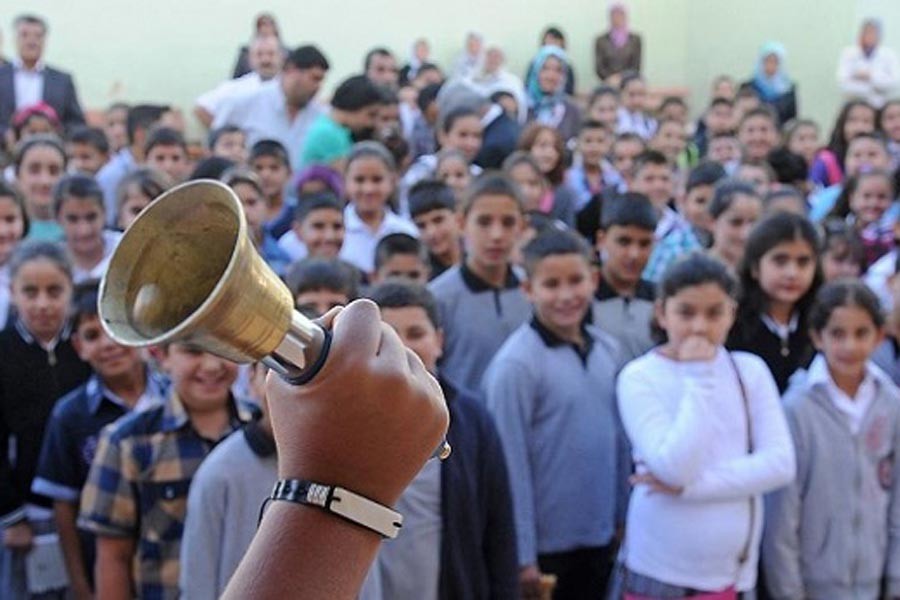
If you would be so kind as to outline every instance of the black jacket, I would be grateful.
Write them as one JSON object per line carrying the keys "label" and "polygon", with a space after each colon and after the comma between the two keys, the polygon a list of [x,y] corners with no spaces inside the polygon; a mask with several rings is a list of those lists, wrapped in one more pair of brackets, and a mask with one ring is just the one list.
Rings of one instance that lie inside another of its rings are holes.
{"label": "black jacket", "polygon": [[482,147],[473,162],[484,169],[500,169],[505,159],[515,150],[520,132],[519,125],[504,112],[503,112],[486,126],[483,133]]}
{"label": "black jacket", "polygon": [[[17,320],[0,333],[0,526],[17,522],[23,517],[22,509],[26,501],[49,507],[49,500],[33,495],[30,490],[36,471],[45,427],[58,399],[85,382],[90,374],[90,367],[77,356],[67,334],[63,335],[52,353],[48,352],[35,342]],[[9,452],[11,440],[14,448],[14,458]]]}
{"label": "black jacket", "polygon": [[779,393],[783,394],[787,389],[789,380],[797,369],[808,367],[816,354],[802,318],[797,329],[790,334],[786,344],[762,322],[760,318],[752,315],[738,318],[729,335],[726,346],[729,350],[745,351],[756,355],[763,359],[774,377]]}
{"label": "black jacket", "polygon": [[[53,107],[67,131],[76,125],[85,124],[85,119],[77,95],[72,75],[48,66],[44,70],[43,101]],[[0,133],[5,133],[16,110],[14,82],[14,66],[9,63],[0,66]]]}

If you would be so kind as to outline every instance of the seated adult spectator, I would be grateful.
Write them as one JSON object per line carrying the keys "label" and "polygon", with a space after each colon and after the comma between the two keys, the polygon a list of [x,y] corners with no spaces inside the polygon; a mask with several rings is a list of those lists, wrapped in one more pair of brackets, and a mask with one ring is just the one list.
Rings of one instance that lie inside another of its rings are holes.
{"label": "seated adult spectator", "polygon": [[[566,41],[565,36],[561,29],[555,26],[549,26],[543,31],[540,42],[540,47],[549,46],[554,46],[559,48],[564,51],[566,50]],[[575,95],[575,75],[572,66],[568,64],[567,68],[565,88],[565,92],[570,95]],[[533,62],[531,62],[525,77],[525,81],[529,80],[532,74],[533,68]]]}
{"label": "seated adult spectator", "polygon": [[49,66],[43,60],[44,47],[48,28],[45,19],[28,13],[15,18],[16,45],[18,56],[10,63],[0,66],[0,133],[4,133],[14,112],[42,101],[52,106],[65,128],[85,123],[72,75]]}

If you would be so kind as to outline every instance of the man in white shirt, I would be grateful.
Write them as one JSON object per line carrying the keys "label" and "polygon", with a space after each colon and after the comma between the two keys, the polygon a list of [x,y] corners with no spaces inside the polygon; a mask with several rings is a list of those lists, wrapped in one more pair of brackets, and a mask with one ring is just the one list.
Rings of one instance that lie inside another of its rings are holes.
{"label": "man in white shirt", "polygon": [[880,44],[882,33],[881,22],[876,19],[866,19],[862,24],[858,44],[844,49],[841,54],[837,70],[837,81],[842,91],[847,97],[864,99],[876,108],[880,108],[900,83],[900,62],[895,51]]}
{"label": "man in white shirt", "polygon": [[279,77],[261,84],[257,90],[239,97],[221,108],[212,123],[213,130],[229,124],[239,127],[246,133],[248,147],[263,139],[272,139],[280,142],[288,149],[293,169],[299,168],[303,145],[309,126],[324,109],[313,101],[319,90],[329,67],[327,59],[315,46],[307,45],[298,48],[289,54]]}
{"label": "man in white shirt", "polygon": [[12,116],[16,111],[42,101],[52,106],[67,129],[85,122],[71,75],[48,66],[42,61],[48,24],[41,18],[34,15],[21,15],[14,20],[16,39],[17,55],[11,63],[0,66],[0,133],[5,133]]}
{"label": "man in white shirt", "polygon": [[256,91],[263,82],[268,81],[276,77],[281,70],[284,57],[278,38],[274,36],[257,36],[252,41],[249,50],[249,59],[252,71],[236,79],[230,79],[198,97],[195,104],[194,114],[204,126],[209,127],[221,107],[233,99]]}

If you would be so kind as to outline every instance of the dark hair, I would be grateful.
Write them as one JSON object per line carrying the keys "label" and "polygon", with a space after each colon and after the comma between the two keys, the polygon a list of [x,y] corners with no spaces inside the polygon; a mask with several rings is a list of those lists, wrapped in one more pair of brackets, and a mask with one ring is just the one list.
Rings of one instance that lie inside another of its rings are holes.
{"label": "dark hair", "polygon": [[737,90],[736,94],[736,98],[753,98],[760,99],[760,95],[754,86],[752,82],[745,82],[740,85]]}
{"label": "dark hair", "polygon": [[23,223],[23,240],[30,230],[30,220],[27,211],[24,197],[15,185],[7,182],[0,176],[0,198],[8,198],[12,200],[14,205],[19,209]]}
{"label": "dark hair", "polygon": [[708,206],[707,210],[714,220],[718,219],[722,214],[729,210],[738,196],[749,196],[762,203],[761,199],[755,188],[750,184],[741,180],[731,179],[720,181],[714,190],[713,196]]}
{"label": "dark hair", "polygon": [[225,125],[210,131],[207,140],[208,147],[211,151],[218,142],[221,137],[227,135],[238,133],[242,135],[246,138],[244,131],[239,127],[235,125]]}
{"label": "dark hair", "polygon": [[664,302],[686,288],[712,283],[720,287],[727,296],[734,298],[737,294],[738,284],[724,263],[701,252],[692,252],[673,262],[664,272],[657,287],[657,298],[660,302]]}
{"label": "dark hair", "polygon": [[656,211],[648,198],[643,194],[635,192],[627,192],[621,195],[604,200],[601,211],[600,230],[606,230],[614,226],[627,227],[631,226],[655,233],[658,222]]}
{"label": "dark hair", "polygon": [[638,72],[633,70],[629,70],[622,74],[619,87],[620,91],[624,91],[629,84],[636,81],[645,82],[644,77]]}
{"label": "dark hair", "polygon": [[742,160],[737,167],[737,171],[746,166],[763,170],[770,182],[774,182],[776,177],[776,173],[770,164],[764,160]]}
{"label": "dark hair", "polygon": [[437,101],[437,98],[442,86],[440,83],[433,83],[428,85],[419,92],[416,102],[417,106],[422,113],[425,112],[430,104]]}
{"label": "dark hair", "polygon": [[396,162],[393,156],[385,146],[379,142],[373,141],[363,141],[355,144],[352,148],[346,159],[345,165],[345,177],[349,170],[350,165],[357,160],[365,158],[374,158],[382,162],[385,167],[393,173],[397,173],[397,167]]}
{"label": "dark hair", "polygon": [[187,145],[181,132],[169,127],[159,127],[152,130],[149,134],[145,142],[143,150],[145,156],[149,154],[154,147],[159,146],[176,146],[187,152]]}
{"label": "dark hair", "polygon": [[833,313],[837,308],[846,307],[857,307],[868,313],[875,327],[880,329],[885,323],[885,317],[877,296],[864,284],[857,280],[840,280],[825,284],[818,292],[809,313],[808,321],[809,329],[820,333],[827,325]]}
{"label": "dark hair", "polygon": [[357,111],[372,106],[382,104],[382,94],[378,87],[365,75],[355,75],[344,80],[335,91],[331,100],[331,106],[337,109],[347,111]]}
{"label": "dark hair", "polygon": [[237,185],[242,184],[251,186],[263,199],[265,196],[260,179],[254,171],[246,167],[238,166],[232,166],[222,172],[218,179],[223,183],[233,189]]}
{"label": "dark hair", "polygon": [[689,173],[686,185],[686,193],[699,186],[706,185],[714,185],[721,180],[727,177],[727,173],[722,165],[714,161],[704,160],[695,166]]}
{"label": "dark hair", "polygon": [[250,150],[248,161],[251,165],[254,160],[265,157],[272,158],[280,162],[290,170],[290,161],[287,150],[281,142],[271,139],[263,139],[254,143]]}
{"label": "dark hair", "polygon": [[[710,284],[718,286],[728,297],[735,299],[738,294],[738,283],[725,264],[719,260],[699,251],[695,251],[681,256],[666,268],[656,288],[656,299],[661,305],[683,290],[688,288]],[[657,344],[662,344],[668,341],[668,333],[660,326],[655,316],[651,319],[650,328],[651,337]]]}
{"label": "dark hair", "polygon": [[763,198],[763,202],[764,212],[769,210],[772,203],[778,200],[786,198],[791,198],[796,200],[802,205],[804,213],[807,211],[806,198],[795,188],[791,186],[782,186],[777,189],[768,192]]}
{"label": "dark hair", "polygon": [[622,133],[618,133],[615,138],[613,142],[613,147],[618,144],[625,142],[636,142],[640,143],[643,148],[646,149],[647,143],[641,136],[634,132],[626,132]]}
{"label": "dark hair", "polygon": [[608,95],[614,96],[618,102],[620,92],[615,88],[606,84],[602,84],[593,89],[586,106],[591,107],[600,97]]}
{"label": "dark hair", "polygon": [[436,210],[448,210],[452,212],[456,210],[456,198],[452,188],[442,181],[434,179],[427,179],[418,182],[411,187],[408,194],[408,204],[410,215],[413,219],[422,214]]}
{"label": "dark hair", "polygon": [[540,168],[536,160],[528,151],[522,150],[517,150],[506,157],[502,164],[502,172],[508,176],[511,176],[511,171],[519,165],[524,164],[531,168],[541,179],[546,179],[546,177]]}
{"label": "dark hair", "polygon": [[769,300],[757,279],[759,264],[764,255],[780,244],[797,240],[805,241],[811,248],[813,256],[816,261],[815,272],[811,285],[797,303],[795,309],[799,316],[801,324],[805,324],[805,320],[816,293],[823,280],[821,265],[818,259],[820,246],[819,236],[813,224],[804,217],[786,212],[775,212],[764,218],[753,227],[747,241],[744,254],[738,269],[741,291],[738,313],[738,320],[749,328],[751,324],[755,327],[760,317],[768,308]]}
{"label": "dark hair", "polygon": [[133,185],[137,186],[143,195],[147,196],[151,201],[166,191],[172,186],[172,182],[166,174],[156,169],[150,168],[141,168],[126,175],[119,183],[116,189],[116,200],[117,212],[120,212],[126,200],[128,188]]}
{"label": "dark hair", "polygon": [[236,165],[233,161],[223,157],[215,156],[210,156],[197,163],[187,180],[210,179],[221,179],[225,172]]}
{"label": "dark hair", "polygon": [[785,147],[789,144],[791,138],[803,127],[812,127],[819,131],[819,124],[810,119],[796,118],[788,121],[783,127],[783,135],[782,139]]}
{"label": "dark hair", "polygon": [[822,225],[824,241],[822,245],[822,255],[832,253],[836,259],[843,262],[849,258],[858,265],[861,273],[865,272],[866,266],[865,250],[859,237],[852,227],[843,220],[826,220]]}
{"label": "dark hair", "polygon": [[103,130],[99,128],[82,125],[78,125],[73,128],[67,138],[68,143],[80,144],[84,144],[92,147],[102,154],[108,154],[110,149],[109,142]]}
{"label": "dark hair", "polygon": [[299,196],[297,205],[294,212],[294,221],[301,223],[313,212],[319,210],[332,210],[338,213],[343,217],[343,204],[339,198],[334,194],[330,192],[318,192],[320,193],[304,194]]}
{"label": "dark hair", "polygon": [[511,99],[517,103],[518,106],[518,101],[513,93],[509,91],[505,90],[497,90],[490,95],[489,99],[491,103],[498,103],[505,98]]}
{"label": "dark hair", "polygon": [[95,204],[99,207],[102,213],[105,213],[105,208],[104,197],[102,189],[93,177],[80,174],[72,174],[70,175],[64,175],[57,183],[53,191],[53,207],[54,215],[58,217],[66,200],[70,198],[93,200]]}
{"label": "dark hair", "polygon": [[603,133],[611,134],[612,132],[609,127],[605,124],[597,120],[588,118],[582,121],[579,126],[578,131],[579,136],[583,132],[590,130],[601,130],[605,132]]}
{"label": "dark hair", "polygon": [[846,138],[844,130],[851,111],[858,107],[863,107],[869,109],[877,119],[877,110],[865,101],[860,99],[855,99],[847,102],[843,105],[836,120],[833,128],[826,148],[834,154],[842,171],[844,170],[844,163],[849,145],[850,140]]}
{"label": "dark hair", "polygon": [[565,35],[559,27],[555,26],[548,26],[543,32],[541,37],[541,41],[548,36],[554,37],[561,40],[565,41]]}
{"label": "dark hair", "polygon": [[295,298],[302,293],[312,291],[327,290],[345,294],[350,301],[358,297],[359,273],[353,266],[338,259],[307,258],[291,265],[285,277],[287,285]]}
{"label": "dark hair", "polygon": [[683,108],[687,108],[687,103],[682,97],[678,96],[674,96],[670,95],[665,97],[660,104],[658,110],[660,113],[669,106],[679,106]]}
{"label": "dark hair", "polygon": [[79,283],[74,286],[70,311],[70,320],[75,330],[80,326],[83,319],[98,316],[99,284],[99,280],[91,279]]}
{"label": "dark hair", "polygon": [[460,211],[464,216],[468,214],[479,198],[483,196],[494,195],[509,197],[524,215],[524,202],[517,186],[512,181],[502,174],[495,171],[487,171],[476,178],[468,188],[460,204]]}
{"label": "dark hair", "polygon": [[306,70],[314,68],[319,68],[326,71],[330,68],[329,62],[323,53],[315,45],[303,45],[298,47],[289,53],[285,60],[284,67],[291,66],[301,70]]}
{"label": "dark hair", "polygon": [[163,105],[138,105],[128,108],[126,121],[127,139],[132,145],[135,141],[136,134],[139,129],[146,131],[152,128],[162,117],[167,112],[171,110],[169,106]]}
{"label": "dark hair", "polygon": [[385,47],[377,47],[368,51],[365,57],[364,62],[364,71],[368,71],[371,65],[372,60],[377,56],[384,57],[389,57],[393,58],[393,54]]}
{"label": "dark hair", "polygon": [[637,156],[634,163],[633,172],[635,176],[644,168],[649,165],[672,167],[664,154],[656,150],[651,149],[647,149]]}
{"label": "dark hair", "polygon": [[379,240],[375,249],[375,271],[379,270],[383,265],[393,257],[397,255],[406,255],[415,256],[420,259],[423,263],[428,264],[428,258],[427,250],[420,240],[408,234],[402,233],[394,233],[386,236]]}
{"label": "dark hair", "polygon": [[37,260],[48,260],[62,272],[71,283],[72,281],[72,267],[64,249],[58,244],[50,242],[32,240],[28,240],[17,246],[8,262],[9,272],[11,281],[15,280],[20,270],[24,265]]}
{"label": "dark hair", "polygon": [[525,269],[529,277],[533,276],[540,262],[551,256],[556,256],[574,254],[582,257],[587,265],[593,265],[593,252],[589,245],[579,236],[571,231],[559,230],[551,227],[543,231],[526,244],[522,250],[522,258]]}
{"label": "dark hair", "polygon": [[717,106],[723,105],[734,109],[735,103],[733,100],[723,97],[716,97],[711,100],[708,108],[711,109]]}
{"label": "dark hair", "polygon": [[366,297],[373,301],[381,308],[422,308],[436,330],[441,328],[440,314],[435,297],[427,287],[417,283],[400,279],[390,279],[373,287],[367,292]]}
{"label": "dark hair", "polygon": [[769,152],[766,161],[771,167],[775,173],[775,178],[777,182],[787,184],[794,184],[795,182],[806,181],[808,177],[808,166],[805,158],[798,154],[791,152],[785,147],[778,147]]}
{"label": "dark hair", "polygon": [[828,217],[846,218],[851,212],[851,201],[859,186],[864,179],[871,177],[880,177],[887,181],[891,192],[891,202],[894,198],[894,190],[895,182],[891,173],[884,170],[876,169],[874,170],[866,171],[857,175],[849,177],[844,180],[843,186],[836,202],[832,210],[828,213]]}
{"label": "dark hair", "polygon": [[460,106],[449,111],[439,119],[440,130],[446,134],[451,131],[456,122],[464,118],[471,117],[480,118],[478,112],[473,108],[465,106]]}
{"label": "dark hair", "polygon": [[566,167],[566,153],[565,142],[558,130],[554,127],[537,123],[533,123],[527,127],[520,135],[517,145],[517,150],[531,151],[541,133],[548,132],[553,138],[553,145],[559,157],[557,162],[551,170],[544,174],[553,186],[557,186],[561,184],[564,178]]}
{"label": "dark hair", "polygon": [[738,131],[742,128],[746,122],[753,118],[760,117],[769,120],[777,132],[778,126],[778,119],[777,115],[771,107],[767,105],[761,105],[748,111],[743,115],[738,125]]}
{"label": "dark hair", "polygon": [[19,142],[15,148],[13,161],[15,174],[18,176],[25,157],[30,150],[37,147],[49,147],[55,149],[61,156],[64,170],[68,162],[64,147],[57,136],[50,134],[38,134],[27,138]]}
{"label": "dark hair", "polygon": [[22,24],[39,25],[43,30],[45,34],[48,30],[48,26],[45,19],[33,13],[24,13],[15,17],[13,21],[13,27],[16,28]]}

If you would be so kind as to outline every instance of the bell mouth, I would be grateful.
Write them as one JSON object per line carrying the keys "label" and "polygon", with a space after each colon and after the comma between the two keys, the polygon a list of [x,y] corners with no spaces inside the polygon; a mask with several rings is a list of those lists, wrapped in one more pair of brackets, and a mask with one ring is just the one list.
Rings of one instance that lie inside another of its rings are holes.
{"label": "bell mouth", "polygon": [[100,287],[99,316],[110,337],[119,343],[132,346],[143,346],[166,343],[191,326],[194,317],[216,298],[223,282],[236,263],[240,238],[246,233],[246,221],[239,201],[231,189],[216,180],[197,180],[180,185],[161,195],[142,212],[127,231],[117,247]]}

